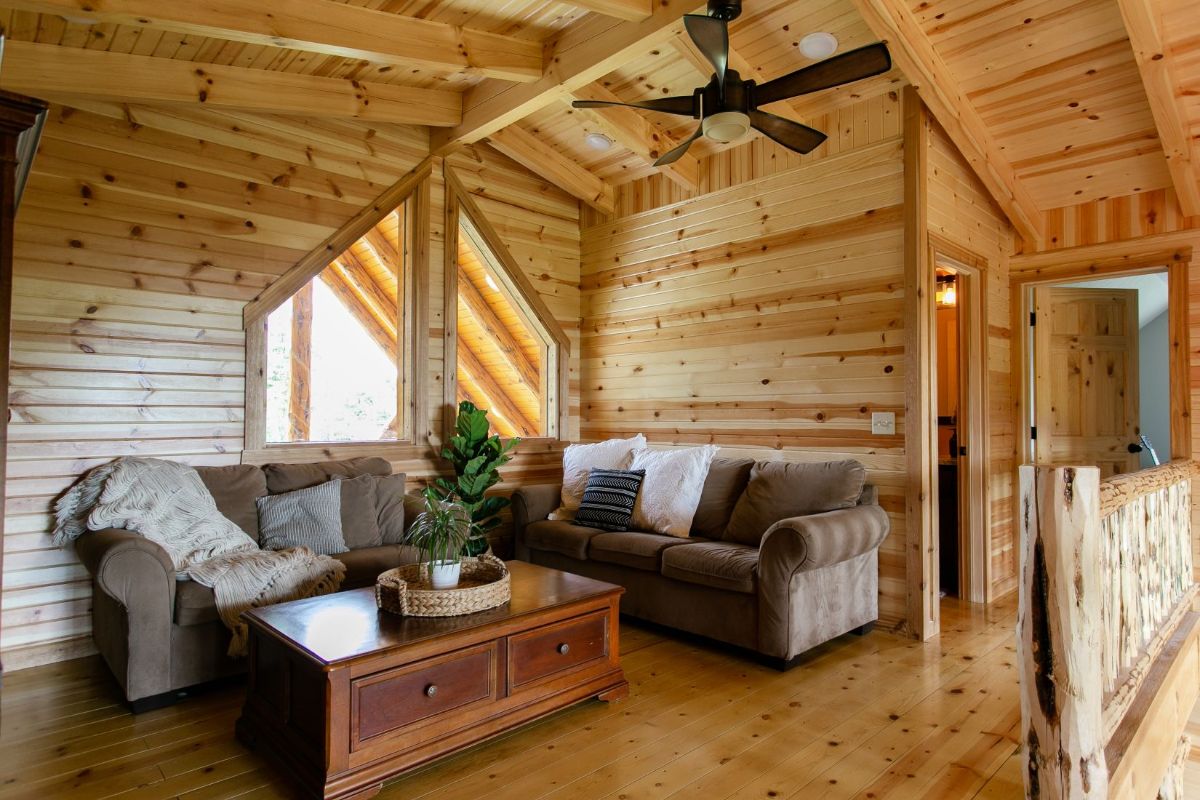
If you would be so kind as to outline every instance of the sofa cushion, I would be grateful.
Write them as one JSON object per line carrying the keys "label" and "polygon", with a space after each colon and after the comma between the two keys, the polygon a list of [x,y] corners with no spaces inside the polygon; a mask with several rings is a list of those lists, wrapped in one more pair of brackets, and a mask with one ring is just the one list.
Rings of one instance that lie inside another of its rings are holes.
{"label": "sofa cushion", "polygon": [[691,527],[690,536],[709,539],[721,539],[738,500],[746,488],[754,463],[753,459],[733,459],[715,458],[710,465],[701,496]]}
{"label": "sofa cushion", "polygon": [[402,544],[407,526],[416,517],[407,513],[405,498],[406,473],[398,473],[387,476],[374,476],[376,517],[382,544]]}
{"label": "sofa cushion", "polygon": [[544,520],[527,525],[524,532],[524,544],[531,549],[554,552],[579,560],[586,560],[588,553],[589,540],[596,535],[604,532],[599,529],[583,527],[564,520]]}
{"label": "sofa cushion", "polygon": [[387,460],[375,457],[361,457],[345,460],[295,464],[270,463],[262,467],[268,490],[272,494],[295,491],[324,483],[336,476],[351,478],[366,474],[384,476],[391,474],[391,465]]}
{"label": "sofa cushion", "polygon": [[381,545],[381,546],[352,550],[332,555],[347,567],[340,589],[345,590],[373,586],[380,573],[402,565],[418,563],[420,559],[417,549],[404,545]]}
{"label": "sofa cushion", "polygon": [[259,467],[252,465],[231,465],[220,467],[197,467],[196,470],[205,486],[213,497],[220,513],[237,525],[255,541],[259,541],[259,526],[256,500],[267,494],[266,477]]}
{"label": "sofa cushion", "polygon": [[645,478],[634,509],[633,526],[636,530],[650,531],[684,538],[688,537],[702,492],[709,467],[719,448],[714,445],[703,445],[698,447],[635,451],[630,470],[645,470]]}
{"label": "sofa cushion", "polygon": [[662,555],[662,574],[669,578],[725,590],[746,593],[754,593],[759,551],[756,547],[728,542],[706,542],[702,543],[688,543],[665,550]]}
{"label": "sofa cushion", "polygon": [[722,538],[727,541],[757,546],[769,527],[782,519],[854,507],[858,503],[866,478],[866,468],[854,459],[832,462],[804,463],[774,462],[757,462],[752,470],[748,485],[736,505]]}
{"label": "sofa cushion", "polygon": [[384,543],[378,522],[377,509],[378,507],[376,485],[377,476],[361,475],[354,478],[341,479],[337,481],[341,494],[340,516],[343,541],[350,550],[370,547],[376,547]]}
{"label": "sofa cushion", "polygon": [[657,572],[661,569],[662,552],[669,547],[687,544],[690,540],[677,537],[648,533],[627,531],[623,532],[602,533],[591,538],[588,551],[591,559],[648,571]]}
{"label": "sofa cushion", "polygon": [[177,580],[175,604],[173,620],[176,624],[183,626],[197,625],[219,620],[213,589],[191,580]]}

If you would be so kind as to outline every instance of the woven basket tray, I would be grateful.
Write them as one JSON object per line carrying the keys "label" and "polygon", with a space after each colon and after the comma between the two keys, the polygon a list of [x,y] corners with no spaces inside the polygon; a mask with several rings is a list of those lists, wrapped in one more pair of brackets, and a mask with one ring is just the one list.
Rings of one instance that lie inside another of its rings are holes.
{"label": "woven basket tray", "polygon": [[459,585],[450,589],[433,589],[430,584],[426,566],[422,564],[407,565],[389,570],[378,576],[375,589],[378,607],[393,614],[426,617],[458,616],[486,610],[503,604],[511,599],[510,575],[503,562],[494,556],[486,554],[476,558],[463,558]]}

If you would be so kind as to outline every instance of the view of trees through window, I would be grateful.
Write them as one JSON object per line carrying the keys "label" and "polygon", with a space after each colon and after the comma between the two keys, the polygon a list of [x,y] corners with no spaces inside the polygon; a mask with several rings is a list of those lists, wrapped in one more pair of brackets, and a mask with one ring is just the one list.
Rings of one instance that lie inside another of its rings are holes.
{"label": "view of trees through window", "polygon": [[403,207],[389,215],[267,317],[267,388],[266,439],[267,443],[395,440],[400,437],[402,400],[399,367],[402,338],[400,322],[403,275]]}

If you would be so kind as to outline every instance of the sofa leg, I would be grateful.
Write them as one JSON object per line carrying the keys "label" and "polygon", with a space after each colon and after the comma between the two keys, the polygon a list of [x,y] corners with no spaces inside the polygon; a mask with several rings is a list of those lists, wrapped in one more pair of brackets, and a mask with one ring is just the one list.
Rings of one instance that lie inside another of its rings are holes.
{"label": "sofa leg", "polygon": [[132,713],[138,714],[170,706],[187,696],[185,692],[169,691],[160,694],[137,699],[128,702]]}
{"label": "sofa leg", "polygon": [[875,621],[871,621],[851,630],[850,633],[851,633],[857,636],[863,636],[871,632],[874,628],[876,623]]}

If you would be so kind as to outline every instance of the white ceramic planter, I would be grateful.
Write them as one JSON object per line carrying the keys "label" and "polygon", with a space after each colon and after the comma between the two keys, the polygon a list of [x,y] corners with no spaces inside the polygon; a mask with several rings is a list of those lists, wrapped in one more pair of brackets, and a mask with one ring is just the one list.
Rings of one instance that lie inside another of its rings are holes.
{"label": "white ceramic planter", "polygon": [[429,562],[430,581],[433,589],[447,589],[456,587],[459,583],[461,570],[461,561],[456,560],[452,561]]}

